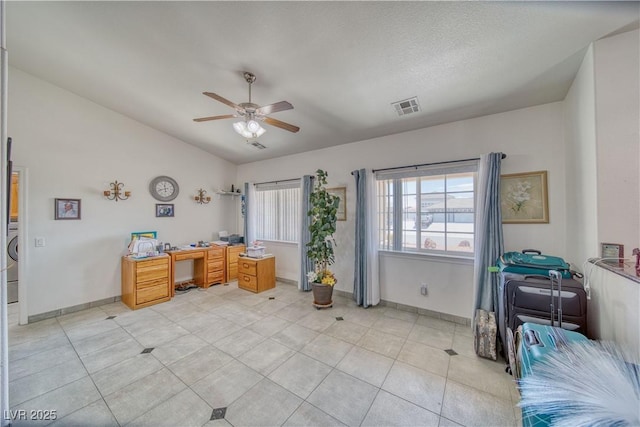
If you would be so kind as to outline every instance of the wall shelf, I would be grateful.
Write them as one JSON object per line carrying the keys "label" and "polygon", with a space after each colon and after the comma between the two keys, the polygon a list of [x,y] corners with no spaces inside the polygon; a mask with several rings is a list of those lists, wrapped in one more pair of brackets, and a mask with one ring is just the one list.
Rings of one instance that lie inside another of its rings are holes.
{"label": "wall shelf", "polygon": [[217,193],[215,194],[226,196],[240,196],[243,194],[241,193],[232,192],[228,191],[219,190],[215,192]]}

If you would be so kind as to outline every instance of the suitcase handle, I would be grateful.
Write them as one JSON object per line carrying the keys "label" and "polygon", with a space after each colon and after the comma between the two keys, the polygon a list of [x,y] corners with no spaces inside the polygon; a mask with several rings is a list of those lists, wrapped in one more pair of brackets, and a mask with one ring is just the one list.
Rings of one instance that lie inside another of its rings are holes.
{"label": "suitcase handle", "polygon": [[533,249],[524,249],[521,251],[523,254],[530,253],[534,253],[538,255],[541,255],[541,251]]}
{"label": "suitcase handle", "polygon": [[542,343],[537,332],[538,331],[530,330],[525,330],[522,337],[527,347],[531,347],[535,345],[539,346],[544,347],[544,343]]}

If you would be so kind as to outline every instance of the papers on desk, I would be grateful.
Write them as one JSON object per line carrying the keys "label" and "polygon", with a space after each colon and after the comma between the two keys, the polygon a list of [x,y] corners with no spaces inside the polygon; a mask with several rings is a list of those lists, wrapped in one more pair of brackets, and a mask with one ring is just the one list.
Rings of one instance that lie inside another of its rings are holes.
{"label": "papers on desk", "polygon": [[215,241],[213,241],[210,243],[220,246],[226,246],[230,243],[228,241],[224,241],[219,240]]}

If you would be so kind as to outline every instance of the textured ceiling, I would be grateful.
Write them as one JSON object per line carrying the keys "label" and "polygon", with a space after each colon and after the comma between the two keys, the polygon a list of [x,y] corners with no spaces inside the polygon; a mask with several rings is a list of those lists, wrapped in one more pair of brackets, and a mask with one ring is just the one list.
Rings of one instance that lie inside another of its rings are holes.
{"label": "textured ceiling", "polygon": [[[237,164],[301,152],[564,99],[589,43],[617,31],[638,27],[639,2],[232,2],[10,2],[6,4],[7,44],[10,65]],[[252,90],[252,101],[262,106],[286,99],[296,108],[271,116],[302,128],[296,135],[271,126],[258,141],[269,148],[261,151],[249,145],[231,129],[233,120],[194,123],[192,118],[233,113],[230,107],[202,95],[204,91],[214,92],[236,103],[248,102],[248,86],[241,74],[248,70],[258,75]],[[417,95],[422,112],[399,117],[390,103]]]}

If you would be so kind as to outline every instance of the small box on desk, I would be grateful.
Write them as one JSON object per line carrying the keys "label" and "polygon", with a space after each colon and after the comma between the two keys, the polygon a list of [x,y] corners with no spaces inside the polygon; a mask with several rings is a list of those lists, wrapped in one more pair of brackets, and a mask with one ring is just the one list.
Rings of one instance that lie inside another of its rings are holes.
{"label": "small box on desk", "polygon": [[250,247],[246,247],[246,253],[248,257],[255,258],[260,258],[264,257],[265,251],[265,247],[263,246],[248,246]]}
{"label": "small box on desk", "polygon": [[244,237],[236,234],[231,234],[233,235],[225,236],[221,236],[220,239],[221,241],[225,241],[229,243],[231,245],[244,243]]}

